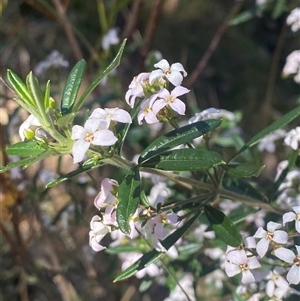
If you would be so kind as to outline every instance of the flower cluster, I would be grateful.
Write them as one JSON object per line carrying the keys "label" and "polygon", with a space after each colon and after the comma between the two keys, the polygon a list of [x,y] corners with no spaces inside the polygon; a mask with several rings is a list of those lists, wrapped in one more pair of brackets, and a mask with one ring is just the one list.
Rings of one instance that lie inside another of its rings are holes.
{"label": "flower cluster", "polygon": [[[144,234],[145,238],[149,240],[156,249],[162,251],[168,251],[161,245],[160,241],[170,234],[170,230],[165,227],[170,224],[176,225],[178,221],[178,216],[172,212],[160,210],[161,206],[169,195],[169,190],[164,182],[160,182],[153,186],[148,197],[149,207],[142,206],[138,207],[135,213],[130,218],[129,224],[131,230],[128,236],[131,239],[139,235],[136,230],[136,226]],[[112,237],[123,237],[124,235],[118,228],[116,217],[116,213],[118,202],[118,191],[119,185],[117,181],[109,178],[104,178],[101,183],[101,187],[100,191],[94,200],[95,207],[100,211],[101,217],[97,215],[93,217],[91,223],[91,229],[89,234],[90,238],[90,245],[94,251],[100,251],[106,248],[99,244],[104,236],[108,233],[112,232]],[[140,225],[139,221],[144,221],[143,226]]]}
{"label": "flower cluster", "polygon": [[[279,228],[291,222],[294,222],[294,228],[299,235],[300,233],[300,206],[293,207],[293,212],[288,212],[283,215],[282,224],[271,221],[266,224],[266,231],[263,227],[259,227],[253,237],[248,237],[244,238],[244,244],[239,248],[233,248],[228,246],[226,253],[226,258],[224,267],[226,273],[230,278],[242,272],[242,284],[249,288],[252,284],[252,295],[256,289],[261,291],[257,297],[258,300],[263,297],[262,288],[264,288],[266,295],[273,300],[278,300],[292,293],[300,294],[289,286],[300,284],[300,246],[289,243],[289,233]],[[277,259],[268,258],[269,254],[273,254]],[[266,271],[270,263],[273,268],[272,270]],[[261,287],[259,290],[257,286],[258,283]],[[296,253],[292,250],[296,249]]]}
{"label": "flower cluster", "polygon": [[[181,86],[183,79],[187,74],[181,63],[175,63],[170,66],[168,62],[164,59],[163,59],[153,66],[157,68],[157,69],[149,73],[141,73],[133,79],[125,96],[126,102],[133,108],[135,105],[137,96],[138,97],[143,99],[139,106],[140,110],[138,113],[138,123],[141,125],[144,119],[147,124],[152,124],[172,119],[172,112],[176,112],[180,115],[185,115],[186,106],[184,102],[178,98],[178,97],[190,92],[187,88]],[[170,82],[174,87],[172,91],[167,90]]]}
{"label": "flower cluster", "polygon": [[122,109],[116,108],[108,108],[104,109],[98,108],[93,111],[91,115],[86,121],[83,127],[79,125],[74,125],[72,129],[72,134],[71,138],[75,141],[72,150],[73,159],[74,163],[78,163],[84,159],[85,154],[91,145],[104,146],[102,147],[110,146],[114,145],[118,140],[114,133],[114,130],[116,122],[126,123],[130,123],[132,122],[130,114],[126,111]]}

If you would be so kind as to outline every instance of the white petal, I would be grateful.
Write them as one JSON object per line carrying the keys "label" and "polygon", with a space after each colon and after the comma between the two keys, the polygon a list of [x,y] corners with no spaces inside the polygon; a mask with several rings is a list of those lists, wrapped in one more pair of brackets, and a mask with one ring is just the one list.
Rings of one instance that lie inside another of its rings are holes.
{"label": "white petal", "polygon": [[172,63],[170,70],[171,68],[171,74],[172,72],[172,71],[176,71],[183,72],[183,75],[186,76],[187,74],[187,73],[184,68],[182,64],[180,63],[174,63],[173,65]]}
{"label": "white petal", "polygon": [[86,152],[88,149],[90,145],[90,143],[85,141],[85,140],[80,139],[75,142],[72,149],[73,161],[75,163],[81,162],[82,161],[84,157]]}
{"label": "white petal", "polygon": [[275,231],[274,234],[273,241],[280,244],[286,244],[288,240],[288,235],[285,231],[279,230]]}
{"label": "white petal", "polygon": [[242,273],[242,278],[241,282],[244,284],[255,282],[255,279],[253,275],[250,270],[248,270]]}
{"label": "white petal", "polygon": [[232,277],[242,272],[241,271],[241,270],[238,265],[233,264],[227,261],[225,263],[225,270],[226,274],[230,277]]}
{"label": "white petal", "polygon": [[170,66],[167,60],[166,59],[162,59],[162,60],[155,64],[154,65],[155,68],[159,68],[163,70],[164,72],[169,70]]}
{"label": "white petal", "polygon": [[295,265],[293,265],[289,271],[287,275],[287,279],[290,284],[295,284],[295,285],[299,284],[300,280],[300,267],[298,267]]}
{"label": "white petal", "polygon": [[155,70],[151,72],[149,78],[149,83],[152,84],[156,81],[155,80],[163,76],[165,74],[160,70]]}
{"label": "white petal", "polygon": [[258,260],[257,257],[253,256],[249,258],[248,261],[248,265],[249,269],[256,269],[260,267],[261,267],[261,265]]}
{"label": "white petal", "polygon": [[258,253],[260,257],[264,257],[268,250],[269,244],[270,241],[268,239],[264,238],[262,238],[257,244],[256,248],[257,252]]}
{"label": "white petal", "polygon": [[188,93],[190,90],[186,88],[181,86],[178,86],[176,87],[172,90],[171,95],[175,97],[175,98],[184,94]]}
{"label": "white petal", "polygon": [[290,222],[296,219],[296,214],[293,212],[287,212],[289,213],[285,213],[283,216],[283,225],[284,225],[288,222]]}
{"label": "white petal", "polygon": [[290,250],[282,247],[277,249],[274,252],[275,256],[284,261],[288,263],[293,263],[293,262],[295,258],[295,254]]}
{"label": "white petal", "polygon": [[261,227],[260,226],[256,232],[253,237],[256,238],[262,238],[266,236],[267,232]]}
{"label": "white petal", "polygon": [[113,120],[123,123],[132,123],[132,120],[130,114],[126,111],[122,109],[116,109],[113,115],[112,120]]}
{"label": "white petal", "polygon": [[87,119],[84,125],[84,127],[88,133],[95,133],[98,128],[99,124],[101,123],[101,119],[95,118],[91,118],[91,117]]}
{"label": "white petal", "polygon": [[90,118],[94,118],[105,119],[106,117],[106,113],[104,109],[100,108],[96,108],[92,113],[90,116]]}
{"label": "white petal", "polygon": [[281,225],[281,224],[270,221],[270,223],[269,221],[267,225],[267,229],[269,232],[273,232],[282,226]]}
{"label": "white petal", "polygon": [[75,140],[80,139],[84,139],[86,134],[86,130],[81,126],[77,125],[74,125],[72,128],[72,134],[71,139]]}
{"label": "white petal", "polygon": [[234,250],[227,253],[227,260],[228,260],[235,264],[246,264],[248,261],[246,253],[244,250]]}
{"label": "white petal", "polygon": [[300,214],[300,206],[294,206],[293,209],[294,210],[296,214]]}
{"label": "white petal", "polygon": [[295,227],[298,233],[300,233],[300,220],[297,220],[295,223]]}
{"label": "white petal", "polygon": [[182,115],[184,115],[185,114],[186,106],[181,100],[177,99],[175,99],[171,104],[170,102],[170,107],[179,114]]}
{"label": "white petal", "polygon": [[115,144],[118,139],[114,136],[113,132],[109,130],[103,129],[104,130],[99,130],[94,133],[94,138],[92,142],[92,144],[96,145],[105,146],[110,146]]}
{"label": "white petal", "polygon": [[174,71],[166,76],[169,81],[175,86],[177,86],[181,85],[182,81],[183,81],[183,77],[181,73],[176,71]]}

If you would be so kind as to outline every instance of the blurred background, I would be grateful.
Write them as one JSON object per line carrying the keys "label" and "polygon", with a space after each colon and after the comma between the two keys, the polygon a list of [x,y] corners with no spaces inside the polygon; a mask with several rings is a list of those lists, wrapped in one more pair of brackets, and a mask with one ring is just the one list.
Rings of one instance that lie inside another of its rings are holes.
{"label": "blurred background", "polygon": [[[5,154],[5,146],[19,141],[18,128],[27,115],[13,100],[13,94],[5,84],[7,69],[11,69],[23,79],[32,69],[43,87],[51,79],[51,95],[58,101],[70,70],[79,59],[87,60],[87,68],[83,88],[91,82],[97,72],[107,67],[117,53],[121,41],[127,37],[127,42],[120,66],[97,87],[85,107],[86,111],[98,106],[116,106],[128,109],[124,97],[132,78],[139,73],[152,70],[154,63],[164,57],[170,63],[181,62],[188,73],[183,84],[193,91],[187,100],[188,116],[211,107],[241,112],[240,126],[245,140],[299,104],[299,85],[291,78],[283,78],[282,71],[288,55],[300,46],[299,31],[294,33],[286,23],[286,19],[291,10],[300,4],[298,0],[242,1],[220,0],[88,0],[1,0],[0,50],[1,58],[0,67],[2,80],[0,86],[1,165],[19,158],[8,158]],[[59,176],[75,169],[70,156],[59,159],[48,159],[25,170],[16,170],[0,175],[1,187],[1,208],[0,301],[13,300],[28,301],[61,300],[65,301],[94,300],[124,301],[133,300],[165,300],[170,289],[156,281],[148,288],[144,280],[134,278],[114,284],[113,280],[122,267],[116,257],[105,252],[94,253],[88,244],[89,220],[97,212],[92,201],[99,191],[101,180],[105,177],[123,178],[122,172],[106,167],[92,172],[88,175],[72,178],[68,183],[46,189],[45,185]],[[135,131],[129,139],[127,150],[128,154],[140,152],[142,147],[154,138],[144,126],[139,132]],[[112,27],[116,29],[118,41],[106,47],[103,41]],[[203,295],[200,300],[231,300],[227,295],[206,299]],[[82,121],[83,116],[78,116],[78,122]],[[146,286],[141,289],[142,281]]]}

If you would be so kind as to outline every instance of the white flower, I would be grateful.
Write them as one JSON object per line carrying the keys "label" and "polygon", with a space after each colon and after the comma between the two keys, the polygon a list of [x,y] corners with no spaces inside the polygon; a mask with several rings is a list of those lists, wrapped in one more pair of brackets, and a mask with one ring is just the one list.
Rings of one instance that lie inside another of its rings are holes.
{"label": "white flower", "polygon": [[279,139],[284,137],[286,133],[284,130],[280,129],[279,129],[268,135],[261,140],[258,145],[258,150],[261,152],[265,150],[270,153],[274,153],[276,150],[276,148],[275,141]]}
{"label": "white flower", "polygon": [[102,39],[102,47],[104,50],[108,50],[111,45],[115,45],[119,43],[118,30],[117,28],[111,28],[107,33]]}
{"label": "white flower", "polygon": [[261,238],[261,240],[257,243],[256,250],[260,257],[264,257],[266,253],[268,250],[270,242],[273,241],[280,244],[284,244],[287,243],[288,238],[288,234],[284,231],[280,230],[276,230],[281,227],[281,224],[280,224],[270,221],[267,225],[267,231],[266,231],[261,227],[258,228],[258,229],[253,237],[256,238]]}
{"label": "white flower", "polygon": [[280,267],[276,267],[273,271],[269,271],[265,278],[266,279],[268,280],[266,287],[266,292],[269,297],[271,297],[275,295],[275,292],[277,288],[280,288],[286,292],[287,292],[289,288],[289,284],[288,283],[281,275],[284,271],[284,269]]}
{"label": "white flower", "polygon": [[22,141],[24,141],[26,139],[26,135],[25,135],[28,130],[29,130],[31,126],[41,126],[40,122],[38,120],[35,116],[31,114],[21,125],[19,129],[19,134]]}
{"label": "white flower", "polygon": [[119,186],[118,182],[116,180],[108,178],[104,178],[101,183],[101,189],[99,193],[94,200],[94,204],[96,208],[101,209],[101,208],[105,208],[109,205],[107,204],[115,203],[116,199],[115,195]]}
{"label": "white flower", "polygon": [[294,78],[295,82],[300,83],[300,50],[295,50],[287,56],[285,65],[282,72],[283,76],[286,77],[290,75],[294,75]]}
{"label": "white flower", "polygon": [[297,127],[289,132],[287,134],[284,140],[285,144],[289,145],[289,146],[295,150],[298,150],[300,143],[300,126]]}
{"label": "white flower", "polygon": [[157,95],[157,99],[153,104],[152,108],[154,113],[157,115],[161,109],[167,106],[171,107],[172,109],[178,113],[178,114],[183,115],[185,114],[186,105],[179,99],[177,97],[185,94],[191,91],[186,88],[181,86],[178,86],[173,89],[171,93],[166,89],[165,88],[160,91],[155,95]]}
{"label": "white flower", "polygon": [[284,225],[288,222],[295,220],[295,227],[298,233],[300,233],[300,206],[297,206],[293,207],[294,212],[289,212],[284,214],[283,217],[283,225]]}
{"label": "white flower", "polygon": [[293,31],[295,32],[299,30],[300,28],[300,9],[299,7],[295,7],[297,8],[293,9],[289,15],[286,20],[287,25],[290,25],[292,30]]}
{"label": "white flower", "polygon": [[286,278],[289,283],[297,285],[300,281],[300,246],[294,246],[296,247],[298,255],[296,255],[290,250],[286,248],[281,247],[275,250],[274,252],[275,256],[284,261],[288,263],[293,264],[292,265],[288,273]]}
{"label": "white flower", "polygon": [[116,108],[106,108],[104,109],[100,108],[96,108],[92,113],[90,117],[91,118],[98,118],[101,120],[106,121],[110,124],[111,120],[123,123],[132,123],[132,120],[130,114],[126,111],[122,109]]}
{"label": "white flower", "polygon": [[34,70],[34,73],[37,75],[41,75],[49,69],[53,67],[53,68],[57,68],[62,67],[66,68],[69,66],[69,62],[63,59],[63,56],[57,50],[53,50],[44,61],[39,62],[36,66]]}
{"label": "white flower", "polygon": [[209,108],[199,113],[196,113],[195,116],[191,117],[188,122],[189,124],[194,123],[199,121],[208,119],[212,118],[211,115],[212,114],[221,112],[217,109],[213,108]]}
{"label": "white flower", "polygon": [[214,239],[215,237],[215,232],[213,231],[206,231],[206,230],[208,227],[209,226],[205,224],[201,224],[201,225],[197,227],[194,231],[194,233],[196,240],[201,242],[205,239],[203,238]]}
{"label": "white flower", "polygon": [[135,101],[136,97],[144,97],[144,92],[143,87],[148,84],[149,77],[150,73],[142,73],[135,77],[134,77],[132,81],[129,86],[129,90],[127,91],[125,95],[125,99],[128,104],[131,108],[133,108],[135,104]]}
{"label": "white flower", "polygon": [[261,266],[259,262],[255,256],[247,257],[246,253],[243,249],[239,251],[233,251],[228,253],[227,255],[227,259],[225,263],[225,270],[226,274],[230,277],[232,277],[240,273],[242,273],[242,278],[241,282],[244,284],[255,282],[255,278],[251,271],[250,270],[259,268]]}
{"label": "white flower", "polygon": [[140,124],[142,124],[142,120],[145,119],[146,123],[151,124],[158,123],[159,121],[156,116],[156,115],[153,111],[152,106],[157,97],[156,93],[154,96],[153,94],[150,98],[143,100],[140,106],[140,110],[137,117],[139,125]]}
{"label": "white flower", "polygon": [[182,84],[183,76],[186,76],[187,74],[183,66],[179,63],[175,63],[170,66],[167,60],[163,59],[162,60],[154,65],[154,67],[159,68],[159,70],[155,70],[150,73],[149,80],[150,84],[153,84],[156,79],[158,79],[167,78],[174,86],[178,86]]}
{"label": "white flower", "polygon": [[71,139],[78,140],[74,144],[72,150],[74,164],[75,163],[82,161],[86,152],[89,148],[91,144],[102,146],[110,146],[116,143],[117,139],[111,131],[107,129],[108,123],[107,123],[95,118],[90,118],[85,122],[84,127],[78,125],[74,125],[72,129],[72,134]]}
{"label": "white flower", "polygon": [[101,245],[100,244],[101,239],[102,240],[105,235],[111,231],[110,227],[107,226],[102,223],[100,217],[96,215],[96,216],[93,217],[90,223],[90,227],[91,229],[89,233],[89,244],[92,248],[93,250],[97,252],[107,248]]}

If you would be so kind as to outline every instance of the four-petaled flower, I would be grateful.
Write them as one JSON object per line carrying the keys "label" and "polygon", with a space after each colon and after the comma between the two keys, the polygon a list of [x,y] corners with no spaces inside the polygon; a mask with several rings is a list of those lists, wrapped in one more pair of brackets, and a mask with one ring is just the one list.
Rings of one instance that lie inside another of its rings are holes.
{"label": "four-petaled flower", "polygon": [[138,123],[141,124],[142,124],[142,120],[145,119],[145,120],[148,124],[152,124],[160,122],[159,121],[156,116],[156,115],[153,111],[153,110],[152,106],[157,97],[156,93],[154,96],[153,94],[150,98],[143,100],[143,101],[140,106],[140,110],[138,114]]}
{"label": "four-petaled flower", "polygon": [[191,91],[186,88],[181,86],[176,86],[171,92],[171,93],[166,89],[165,88],[160,91],[157,95],[157,99],[153,104],[152,108],[154,113],[157,114],[163,108],[167,106],[171,107],[172,109],[178,113],[178,114],[183,115],[185,114],[186,104],[185,106],[184,102],[177,98],[177,97],[187,93]]}
{"label": "four-petaled flower", "polygon": [[92,248],[93,250],[97,252],[102,250],[107,248],[101,245],[100,244],[101,239],[102,240],[105,235],[111,231],[111,229],[110,227],[103,224],[101,218],[97,215],[93,217],[90,223],[90,227],[91,229],[89,233],[89,244]]}
{"label": "four-petaled flower", "polygon": [[[27,133],[29,133],[31,125],[32,126],[41,126],[40,122],[38,120],[35,116],[31,114],[21,125],[19,129],[19,134],[20,136],[22,141],[24,141],[27,135]],[[34,137],[34,133],[32,136]]]}
{"label": "four-petaled flower", "polygon": [[257,238],[261,238],[261,240],[257,243],[256,250],[260,257],[264,257],[268,250],[270,242],[273,241],[279,244],[283,244],[287,243],[288,238],[288,234],[284,231],[280,230],[276,230],[281,227],[281,224],[270,221],[267,225],[267,231],[266,231],[261,227],[260,226],[253,237]]}
{"label": "four-petaled flower", "polygon": [[71,139],[78,140],[74,144],[72,150],[74,164],[75,163],[82,161],[86,152],[89,148],[91,144],[95,145],[104,146],[110,146],[115,144],[117,140],[112,131],[107,129],[109,125],[108,123],[95,118],[90,118],[85,122],[84,127],[78,125],[74,125],[72,129],[72,134]]}
{"label": "four-petaled flower", "polygon": [[183,66],[179,63],[175,63],[170,66],[167,60],[163,59],[162,60],[153,66],[160,69],[152,71],[149,77],[149,83],[152,84],[158,79],[163,79],[165,76],[174,86],[178,86],[182,84],[183,76],[186,76],[187,74]]}
{"label": "four-petaled flower", "polygon": [[274,251],[275,256],[284,261],[288,263],[293,264],[292,265],[286,276],[287,281],[291,284],[295,284],[295,285],[299,284],[300,280],[300,246],[295,245],[298,255],[295,255],[294,252],[286,248],[282,247],[279,248]]}
{"label": "four-petaled flower", "polygon": [[108,50],[109,49],[111,45],[115,45],[119,43],[118,30],[117,28],[110,28],[106,34],[102,39],[102,47],[104,50]]}
{"label": "four-petaled flower", "polygon": [[230,277],[232,277],[240,273],[242,273],[242,278],[241,282],[244,284],[250,283],[255,281],[255,278],[253,274],[250,270],[259,268],[261,266],[258,260],[255,256],[247,257],[246,251],[242,250],[235,250],[237,251],[232,251],[228,253],[227,253],[225,265],[225,270],[226,274]]}

